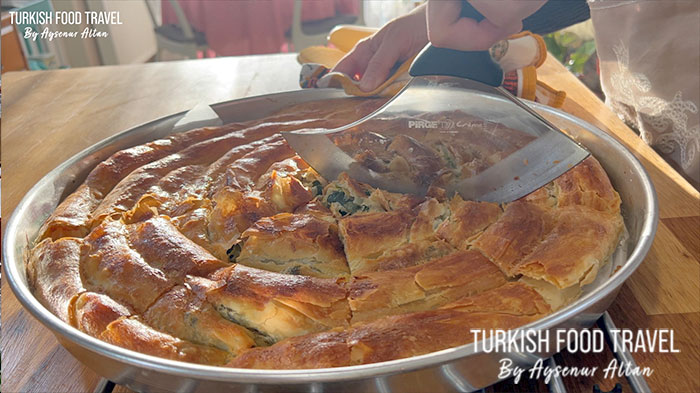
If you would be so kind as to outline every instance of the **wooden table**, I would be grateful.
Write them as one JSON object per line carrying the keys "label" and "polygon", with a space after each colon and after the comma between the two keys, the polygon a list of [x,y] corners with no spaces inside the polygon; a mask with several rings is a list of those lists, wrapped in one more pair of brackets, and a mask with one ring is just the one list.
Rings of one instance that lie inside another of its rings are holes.
{"label": "wooden table", "polygon": [[4,49],[1,54],[2,73],[10,71],[26,70],[28,68],[26,60],[21,48],[20,39],[16,26],[11,24],[11,18],[9,12],[2,12],[0,17],[1,35],[1,44]]}
{"label": "wooden table", "polygon": [[[4,156],[3,165],[2,216],[7,218],[26,191],[47,172],[82,149],[108,136],[148,120],[191,108],[199,102],[210,103],[259,94],[297,89],[298,66],[293,55],[268,55],[112,67],[86,68],[55,71],[6,73],[4,77],[2,144]],[[623,287],[618,298],[609,310],[618,327],[648,329],[673,327],[680,354],[634,354],[638,365],[652,367],[655,371],[647,380],[653,391],[681,392],[700,391],[700,352],[698,328],[700,322],[700,194],[614,115],[582,84],[559,63],[551,59],[538,71],[541,79],[555,88],[567,91],[568,95],[564,109],[612,134],[635,153],[650,173],[659,195],[661,219],[655,241],[645,261]],[[4,282],[2,288],[2,304],[3,392],[26,391],[76,392],[94,390],[101,378],[78,362],[58,344],[52,334],[23,310]],[[626,386],[624,378],[603,380],[600,372],[596,378],[564,378],[568,392],[589,392],[597,382],[603,390],[610,390],[617,381]],[[611,354],[585,355],[564,353],[556,358],[560,365],[599,365],[607,362]],[[505,381],[489,389],[493,391],[547,390],[541,381],[531,381],[518,385]],[[120,386],[114,391],[128,391]]]}

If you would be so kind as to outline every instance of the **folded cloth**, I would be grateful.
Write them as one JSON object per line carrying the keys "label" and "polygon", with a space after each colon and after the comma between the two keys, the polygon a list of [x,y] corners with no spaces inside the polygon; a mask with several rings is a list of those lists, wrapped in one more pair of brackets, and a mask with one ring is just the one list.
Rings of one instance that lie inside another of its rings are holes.
{"label": "folded cloth", "polygon": [[567,94],[564,91],[556,90],[543,82],[538,80],[535,66],[529,66],[512,71],[505,74],[502,86],[512,94],[520,98],[541,103],[556,108],[560,108],[563,104]]}
{"label": "folded cloth", "polygon": [[412,59],[402,64],[386,81],[372,91],[365,92],[359,88],[359,82],[345,74],[337,72],[330,72],[330,68],[322,64],[308,63],[302,65],[302,69],[300,73],[300,86],[303,88],[343,88],[347,94],[357,96],[365,97],[374,96],[389,97],[395,95],[405,84],[410,77],[408,72]]}
{"label": "folded cloth", "polygon": [[[361,39],[372,34],[375,30],[363,27],[349,26],[341,26],[329,34],[329,44],[334,47],[312,46],[301,51],[297,59],[302,65],[300,76],[300,87],[305,88],[343,88],[347,94],[364,97],[373,96],[389,97],[396,94],[410,78],[408,71],[414,58],[409,59],[399,65],[382,85],[371,91],[365,92],[359,88],[359,81],[348,75],[330,71],[335,64]],[[525,31],[494,44],[490,50],[492,58],[500,64],[505,74],[503,86],[516,96],[558,107],[562,105],[565,97],[565,92],[555,90],[537,81],[536,68],[545,62],[547,54],[544,40],[538,35]]]}
{"label": "folded cloth", "polygon": [[330,69],[342,59],[342,58],[347,52],[343,51],[336,47],[316,46],[312,46],[304,49],[297,55],[297,61],[301,64],[318,64]]}

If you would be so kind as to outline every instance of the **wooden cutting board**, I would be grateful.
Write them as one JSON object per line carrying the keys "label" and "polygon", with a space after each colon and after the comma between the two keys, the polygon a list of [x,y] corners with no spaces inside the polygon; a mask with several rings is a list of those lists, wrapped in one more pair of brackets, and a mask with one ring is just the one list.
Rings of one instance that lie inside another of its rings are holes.
{"label": "wooden cutting board", "polygon": [[[293,54],[210,59],[204,60],[35,72],[12,72],[3,74],[3,101],[2,138],[3,162],[2,217],[6,219],[29,188],[47,172],[81,150],[106,137],[152,119],[188,109],[201,102],[210,103],[248,96],[296,89],[299,69]],[[558,62],[550,58],[538,71],[539,78],[554,88],[568,92],[564,110],[597,126],[615,137],[635,153],[650,174],[658,193],[661,217],[656,238],[646,260],[623,287],[619,296],[609,311],[618,327],[648,329],[673,327],[680,354],[635,354],[638,365],[656,370],[647,380],[654,392],[681,392],[700,391],[700,250],[700,194],[654,151],[646,145],[593,94]],[[54,336],[22,308],[4,281],[2,287],[2,392],[25,391],[78,392],[94,390],[101,378],[76,360],[58,344]],[[617,381],[623,384],[624,391],[630,391],[624,378],[603,379],[599,372],[596,378],[563,378],[568,392],[590,392],[596,382],[604,390],[611,390]],[[562,354],[555,357],[559,365],[607,365],[612,353],[594,355]],[[491,391],[549,391],[541,380],[526,380],[517,385],[507,380],[486,390]],[[114,391],[129,391],[121,386]]]}

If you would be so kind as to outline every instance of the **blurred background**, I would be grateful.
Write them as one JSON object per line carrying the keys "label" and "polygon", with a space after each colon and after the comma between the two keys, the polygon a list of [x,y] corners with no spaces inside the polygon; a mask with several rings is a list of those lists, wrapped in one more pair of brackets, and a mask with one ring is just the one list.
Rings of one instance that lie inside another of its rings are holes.
{"label": "blurred background", "polygon": [[[2,72],[22,70],[41,70],[93,66],[128,64],[225,56],[235,56],[298,51],[308,46],[325,44],[327,35],[335,26],[345,24],[379,27],[394,17],[404,14],[422,2],[413,0],[184,0],[2,0]],[[549,51],[585,82],[593,90],[599,93],[596,55],[591,26],[588,22],[545,37]],[[14,25],[10,23],[9,11],[118,11],[122,24],[91,26],[84,23],[78,25]],[[80,33],[87,28],[108,32],[107,38],[62,38],[51,40],[40,37],[36,40],[24,39],[22,32],[28,28],[41,32],[47,27],[53,31],[74,31]]]}

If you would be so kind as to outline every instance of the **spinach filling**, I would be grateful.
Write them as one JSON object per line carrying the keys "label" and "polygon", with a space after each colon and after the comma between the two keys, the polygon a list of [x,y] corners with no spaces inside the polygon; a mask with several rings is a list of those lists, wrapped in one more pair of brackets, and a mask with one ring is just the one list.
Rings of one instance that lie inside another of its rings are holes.
{"label": "spinach filling", "polygon": [[297,265],[294,266],[288,269],[287,273],[293,275],[300,275],[301,273],[301,266]]}
{"label": "spinach filling", "polygon": [[273,337],[255,328],[249,323],[248,324],[243,315],[232,309],[221,304],[216,305],[216,309],[222,317],[247,329],[252,333],[252,337],[255,342],[256,346],[268,346],[274,344],[277,340]]}
{"label": "spinach filling", "polygon": [[237,258],[240,256],[242,249],[243,242],[239,241],[231,246],[226,252],[227,255],[230,262],[235,263]]}
{"label": "spinach filling", "polygon": [[341,207],[337,210],[341,216],[345,216],[351,214],[353,214],[359,211],[368,211],[370,207],[355,203],[355,198],[351,196],[347,196],[344,191],[336,190],[329,194],[326,200],[329,205],[335,203]]}
{"label": "spinach filling", "polygon": [[323,186],[320,181],[316,180],[314,181],[313,181],[310,188],[313,193],[314,196],[318,196],[322,194],[323,192]]}
{"label": "spinach filling", "polygon": [[457,165],[456,160],[452,153],[450,152],[449,148],[441,144],[440,144],[436,146],[437,149],[441,155],[443,160],[448,167],[452,169],[457,169]]}

